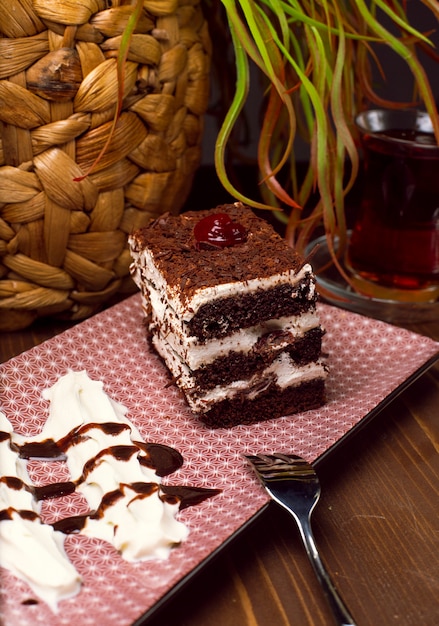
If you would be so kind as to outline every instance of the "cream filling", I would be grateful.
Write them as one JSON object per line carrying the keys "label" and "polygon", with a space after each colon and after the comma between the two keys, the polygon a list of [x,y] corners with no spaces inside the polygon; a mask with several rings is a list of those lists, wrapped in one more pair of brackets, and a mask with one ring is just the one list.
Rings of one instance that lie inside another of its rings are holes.
{"label": "cream filling", "polygon": [[[133,261],[131,268],[132,277],[137,286],[142,289],[143,281],[148,281],[157,293],[162,293],[170,306],[175,312],[176,316],[183,321],[189,321],[203,305],[225,297],[231,297],[245,293],[253,293],[259,290],[268,290],[283,284],[288,284],[292,286],[298,285],[307,275],[312,273],[312,267],[307,263],[296,273],[293,269],[265,278],[255,278],[243,281],[237,281],[220,284],[210,287],[201,287],[195,291],[191,297],[187,298],[183,297],[180,289],[168,284],[165,278],[156,266],[154,256],[150,250],[146,249],[140,252],[136,250],[135,238],[130,238]],[[315,285],[312,280],[307,296],[310,301],[314,297]]]}
{"label": "cream filling", "polygon": [[[157,337],[153,337],[153,342],[158,352],[165,361],[169,369],[176,380],[179,387],[183,392],[191,409],[196,413],[203,413],[210,409],[212,404],[228,399],[232,400],[244,391],[250,399],[254,399],[265,391],[268,386],[273,382],[281,389],[299,385],[300,383],[316,379],[326,378],[327,374],[323,362],[317,362],[299,366],[291,359],[287,353],[283,352],[263,371],[255,374],[248,379],[238,379],[226,385],[220,385],[203,393],[198,390],[193,375],[187,366],[170,347],[168,343]],[[252,392],[253,387],[256,391]]]}
{"label": "cream filling", "polygon": [[[19,511],[33,511],[38,515],[41,506],[27,489],[10,489],[3,480],[0,484],[0,510],[10,510],[11,518],[0,521],[0,565],[28,584],[35,594],[49,605],[53,612],[57,612],[58,604],[61,600],[74,596],[80,591],[81,577],[69,560],[64,549],[65,535],[44,524],[39,516],[33,520],[21,518]],[[15,477],[31,485],[25,462],[10,448],[10,437],[0,442],[0,469],[2,477]],[[0,412],[0,431],[13,435],[12,426],[4,415]]]}
{"label": "cream filling", "polygon": [[[311,363],[304,366],[298,367],[294,364],[286,353],[282,353],[274,362],[261,373],[257,374],[246,380],[236,380],[226,386],[218,386],[213,389],[208,391],[198,398],[190,400],[198,411],[203,410],[208,410],[212,404],[228,399],[232,400],[237,395],[246,392],[247,397],[251,400],[256,399],[259,395],[263,394],[273,381],[282,390],[289,387],[297,386],[301,383],[325,377],[325,372],[323,364],[319,363]],[[265,380],[266,386],[262,385]]]}
{"label": "cream filling", "polygon": [[268,320],[256,325],[236,331],[222,338],[201,342],[196,337],[188,335],[187,326],[178,319],[174,311],[166,305],[155,290],[150,290],[150,299],[153,310],[150,328],[154,334],[159,333],[169,344],[174,352],[193,370],[197,369],[201,366],[209,364],[233,351],[243,353],[249,352],[263,335],[277,331],[289,333],[291,337],[287,343],[291,343],[293,339],[303,337],[305,333],[314,328],[319,327],[319,319],[316,310],[295,316],[287,316],[272,320]]}

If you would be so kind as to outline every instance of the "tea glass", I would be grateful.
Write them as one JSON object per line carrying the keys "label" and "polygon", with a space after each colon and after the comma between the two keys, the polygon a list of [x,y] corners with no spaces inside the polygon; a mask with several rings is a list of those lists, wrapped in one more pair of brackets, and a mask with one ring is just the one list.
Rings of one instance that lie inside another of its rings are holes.
{"label": "tea glass", "polygon": [[364,186],[360,208],[351,236],[346,259],[347,268],[359,279],[366,283],[382,285],[394,290],[395,299],[416,298],[420,301],[431,301],[437,298],[439,286],[439,148],[434,136],[431,120],[427,113],[415,110],[369,110],[360,114],[355,120],[359,130],[364,162]]}

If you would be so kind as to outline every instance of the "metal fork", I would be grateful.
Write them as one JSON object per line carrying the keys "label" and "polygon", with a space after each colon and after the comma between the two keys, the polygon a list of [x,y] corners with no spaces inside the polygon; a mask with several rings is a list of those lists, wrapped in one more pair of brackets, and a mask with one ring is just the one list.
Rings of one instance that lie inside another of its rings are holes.
{"label": "metal fork", "polygon": [[299,456],[276,453],[272,455],[259,454],[254,456],[250,455],[245,457],[253,468],[264,487],[272,499],[289,512],[297,523],[305,549],[321,586],[329,602],[336,622],[341,626],[355,626],[354,620],[333,584],[321,560],[313,535],[311,525],[311,515],[319,499],[321,490],[319,481],[314,469],[309,463]]}

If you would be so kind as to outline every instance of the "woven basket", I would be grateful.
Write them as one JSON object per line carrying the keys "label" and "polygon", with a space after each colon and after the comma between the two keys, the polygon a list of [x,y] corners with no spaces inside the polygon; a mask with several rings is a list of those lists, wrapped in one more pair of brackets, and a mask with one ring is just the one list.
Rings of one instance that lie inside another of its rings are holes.
{"label": "woven basket", "polygon": [[165,211],[178,212],[187,197],[200,159],[203,118],[208,102],[211,50],[207,27],[198,0],[144,0],[144,11],[132,40],[124,74],[123,109],[110,145],[96,167],[81,182],[73,181],[87,172],[108,139],[118,97],[117,55],[122,33],[132,12],[134,0],[0,0],[0,117],[2,129],[0,151],[0,331],[24,328],[41,316],[55,316],[78,321],[92,314],[116,292],[135,290],[129,276],[130,257],[126,241],[129,233]]}

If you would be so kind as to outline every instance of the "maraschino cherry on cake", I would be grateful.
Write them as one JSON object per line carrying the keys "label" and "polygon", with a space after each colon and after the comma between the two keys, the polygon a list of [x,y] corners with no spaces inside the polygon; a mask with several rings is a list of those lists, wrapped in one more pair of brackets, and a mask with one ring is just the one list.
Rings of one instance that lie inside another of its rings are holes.
{"label": "maraschino cherry on cake", "polygon": [[322,329],[316,308],[317,296],[312,268],[266,221],[258,217],[246,206],[239,202],[204,211],[189,211],[176,216],[167,214],[131,234],[129,241],[133,261],[131,268],[133,279],[140,288],[148,335],[157,353],[161,356],[192,411],[206,426],[214,428],[253,423],[315,408],[324,403],[327,368],[322,356]]}

